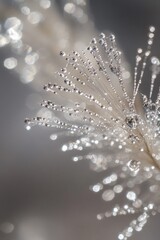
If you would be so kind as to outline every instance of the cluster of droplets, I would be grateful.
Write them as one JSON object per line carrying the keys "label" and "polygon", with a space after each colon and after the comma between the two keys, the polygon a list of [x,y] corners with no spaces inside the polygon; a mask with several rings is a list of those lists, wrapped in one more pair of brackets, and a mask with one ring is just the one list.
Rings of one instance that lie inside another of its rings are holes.
{"label": "cluster of droplets", "polygon": [[105,171],[106,177],[89,188],[96,193],[101,193],[102,199],[107,202],[113,202],[112,210],[96,215],[99,220],[103,219],[107,217],[139,213],[138,218],[132,221],[129,225],[118,237],[119,240],[125,240],[132,236],[135,231],[141,231],[147,222],[149,217],[156,214],[160,211],[160,189],[159,185],[160,177],[160,152],[159,148],[160,140],[159,136],[160,128],[160,92],[159,90],[155,102],[152,101],[155,81],[159,73],[160,63],[156,57],[151,58],[152,69],[150,91],[148,96],[142,94],[142,102],[139,89],[142,82],[148,58],[151,53],[151,48],[153,41],[155,28],[150,26],[148,37],[148,41],[146,50],[138,49],[136,59],[132,92],[127,86],[129,79],[125,78],[125,74],[126,70],[123,64],[121,53],[116,45],[115,38],[112,34],[108,36],[102,33],[98,40],[94,38],[87,49],[81,53],[74,51],[68,55],[61,50],[60,55],[66,60],[66,67],[55,73],[57,81],[44,85],[44,90],[50,93],[50,100],[44,100],[41,106],[57,113],[55,117],[49,119],[40,117],[25,120],[27,130],[36,124],[44,126],[58,128],[57,133],[52,134],[50,138],[55,141],[58,136],[70,135],[70,140],[61,147],[63,152],[74,150],[81,153],[73,157],[74,162],[84,160],[88,160],[91,167],[94,171]]}
{"label": "cluster of droplets", "polygon": [[[4,21],[1,21],[0,32],[0,47],[9,50],[10,56],[7,56],[4,60],[4,67],[9,70],[13,70],[18,73],[21,82],[27,84],[32,84],[38,92],[42,84],[49,81],[49,79],[54,77],[54,73],[58,66],[62,65],[62,59],[58,57],[58,52],[62,49],[70,50],[73,46],[80,50],[85,46],[95,30],[93,30],[92,23],[88,18],[87,2],[85,0],[77,1],[75,0],[62,2],[62,8],[64,15],[63,17],[59,11],[56,3],[50,0],[12,0],[12,4],[7,4],[5,0],[2,0],[3,14],[6,15]],[[79,40],[79,36],[82,30],[83,24],[85,24],[87,31],[84,35],[84,37]],[[79,33],[76,27],[74,29],[71,24],[73,22],[78,25]],[[65,17],[69,14],[70,18]]]}
{"label": "cluster of droplets", "polygon": [[[15,11],[14,15],[7,18],[2,26],[0,38],[0,46],[2,47],[6,46],[6,45],[10,47],[12,53],[12,57],[7,57],[4,61],[4,66],[10,70],[14,69],[20,75],[20,80],[24,83],[29,83],[33,81],[38,71],[38,66],[37,64],[40,57],[38,50],[34,50],[34,46],[30,45],[30,41],[28,36],[27,36],[29,28],[35,28],[39,26],[44,20],[44,15],[46,11],[50,8],[51,4],[51,0],[43,0],[30,2],[24,1],[19,1],[15,0],[14,2],[15,8],[11,11]],[[37,10],[32,10],[36,6]]]}

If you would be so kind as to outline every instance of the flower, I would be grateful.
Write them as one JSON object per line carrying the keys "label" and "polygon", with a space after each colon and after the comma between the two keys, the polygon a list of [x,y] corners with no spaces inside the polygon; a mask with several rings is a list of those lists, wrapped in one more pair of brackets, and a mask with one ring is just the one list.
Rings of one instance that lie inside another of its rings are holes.
{"label": "flower", "polygon": [[150,91],[148,96],[140,93],[139,89],[144,78],[147,61],[151,53],[151,48],[153,41],[155,28],[152,25],[149,30],[147,47],[145,51],[139,48],[137,51],[132,90],[128,87],[128,80],[125,79],[126,73],[120,52],[116,45],[115,36],[111,34],[107,37],[103,32],[98,39],[93,38],[86,50],[79,53],[73,50],[69,55],[62,51],[59,53],[66,61],[66,66],[59,71],[55,73],[57,81],[44,85],[44,90],[48,92],[50,99],[42,101],[42,106],[56,113],[54,116],[48,118],[40,117],[25,120],[26,126],[28,130],[35,125],[39,125],[57,129],[57,133],[51,135],[51,139],[55,140],[60,136],[70,136],[71,140],[62,146],[62,152],[75,150],[77,154],[72,158],[74,162],[85,159],[89,161],[92,169],[96,171],[103,171],[107,175],[97,183],[89,188],[96,193],[101,193],[102,199],[107,202],[111,202],[111,210],[97,215],[99,220],[107,217],[130,214],[138,214],[138,217],[133,220],[126,229],[119,234],[118,239],[125,240],[132,236],[135,231],[141,231],[143,227],[151,216],[160,212],[160,187],[159,183],[160,179],[160,150],[159,146],[160,142],[160,88],[154,101],[152,92],[156,91],[154,84],[157,76],[160,70],[160,61],[155,57],[151,57],[151,78]]}

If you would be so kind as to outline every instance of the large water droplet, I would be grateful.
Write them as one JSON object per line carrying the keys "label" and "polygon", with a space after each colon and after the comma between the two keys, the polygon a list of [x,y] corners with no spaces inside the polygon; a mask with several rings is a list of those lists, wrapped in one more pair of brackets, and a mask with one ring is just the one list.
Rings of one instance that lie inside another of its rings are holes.
{"label": "large water droplet", "polygon": [[127,164],[127,165],[130,170],[130,171],[135,172],[137,173],[140,169],[140,161],[136,160],[130,160]]}
{"label": "large water droplet", "polygon": [[138,116],[136,114],[132,114],[128,116],[127,116],[125,120],[125,121],[128,126],[129,127],[133,129],[137,129],[136,128],[138,124]]}

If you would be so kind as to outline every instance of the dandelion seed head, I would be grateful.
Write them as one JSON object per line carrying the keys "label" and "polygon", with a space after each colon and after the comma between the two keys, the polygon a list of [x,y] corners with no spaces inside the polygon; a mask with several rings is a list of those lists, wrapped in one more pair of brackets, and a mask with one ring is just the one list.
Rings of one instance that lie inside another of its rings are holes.
{"label": "dandelion seed head", "polygon": [[[154,102],[152,99],[154,88],[154,84],[159,73],[157,69],[159,65],[159,59],[156,57],[151,57],[151,82],[149,95],[141,94],[139,89],[142,83],[147,61],[150,56],[154,35],[154,27],[150,27],[146,50],[139,48],[135,59],[136,65],[133,80],[133,88],[131,94],[128,90],[124,74],[125,67],[123,66],[122,55],[117,47],[114,34],[107,36],[104,33],[100,34],[99,39],[93,38],[90,43],[87,49],[80,53],[73,51],[69,54],[65,53],[61,50],[60,55],[66,60],[66,66],[56,73],[57,81],[45,85],[44,89],[54,95],[52,100],[44,100],[42,106],[57,114],[58,119],[38,118],[30,119],[26,124],[31,126],[38,125],[57,128],[56,136],[60,134],[73,136],[77,139],[66,143],[62,147],[63,152],[75,150],[74,151],[81,152],[79,156],[73,157],[73,161],[88,160],[92,169],[97,172],[104,171],[108,175],[96,184],[90,187],[90,190],[98,194],[100,191],[102,198],[105,202],[116,201],[120,195],[124,200],[122,205],[115,205],[110,211],[97,215],[97,219],[101,220],[106,217],[139,213],[139,217],[131,222],[127,228],[117,237],[120,239],[127,239],[133,235],[134,231],[141,231],[151,215],[155,215],[158,211],[159,207],[159,186],[160,152],[159,148],[160,138],[160,89]],[[144,195],[143,187],[146,186],[148,190]],[[83,155],[82,149],[89,154]],[[139,101],[139,105],[137,109],[137,101]],[[148,193],[154,191],[154,195]]]}
{"label": "dandelion seed head", "polygon": [[[47,0],[38,1],[38,9],[32,9],[32,2],[28,3],[16,0],[25,21],[21,21],[21,17],[9,17],[4,24],[4,33],[0,35],[0,47],[8,45],[13,49],[14,57],[5,59],[4,66],[8,69],[16,69],[23,83],[32,83],[37,77],[45,79],[44,88],[49,97],[41,102],[42,108],[34,118],[25,120],[26,129],[30,130],[34,125],[55,129],[50,137],[53,141],[62,136],[67,136],[70,140],[62,145],[61,149],[64,154],[68,151],[76,152],[75,156],[71,159],[75,162],[87,160],[92,170],[106,173],[105,177],[90,187],[90,190],[97,194],[101,194],[102,199],[107,203],[113,201],[113,208],[97,215],[97,219],[101,220],[105,218],[121,215],[131,215],[138,213],[138,218],[133,220],[126,229],[119,234],[118,238],[126,240],[133,235],[134,231],[141,231],[150,217],[160,211],[159,197],[160,165],[160,89],[154,101],[153,96],[155,89],[155,83],[160,70],[160,60],[155,56],[150,55],[156,28],[150,25],[146,49],[138,48],[135,60],[132,91],[128,90],[128,81],[131,77],[131,73],[126,67],[123,60],[123,54],[117,46],[114,34],[107,35],[102,32],[98,38],[93,38],[87,48],[81,52],[72,51],[68,54],[64,49],[70,45],[81,46],[85,45],[79,40],[73,43],[67,34],[70,30],[56,15],[57,25],[54,29],[48,23],[52,20],[50,12],[51,1]],[[87,23],[88,17],[83,7],[86,3],[82,0],[71,3],[66,3],[63,11],[82,25]],[[145,95],[140,92],[141,83],[145,81],[144,76],[148,58],[151,63],[151,81],[149,94]],[[66,64],[61,70],[54,72],[52,63],[55,53],[54,49],[58,49],[62,48],[59,55]],[[39,46],[33,41],[33,44],[28,37],[28,31],[35,33],[31,39],[33,40],[38,30],[41,36]],[[46,38],[41,30],[41,24],[48,26],[50,37]],[[123,201],[119,203],[119,196]]]}

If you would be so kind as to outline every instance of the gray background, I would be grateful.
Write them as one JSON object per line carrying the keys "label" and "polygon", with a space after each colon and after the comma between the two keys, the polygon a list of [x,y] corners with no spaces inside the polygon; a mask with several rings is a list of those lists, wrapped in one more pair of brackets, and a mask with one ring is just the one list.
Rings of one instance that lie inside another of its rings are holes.
{"label": "gray background", "polygon": [[[22,222],[29,218],[37,218],[41,219],[43,227],[43,232],[45,236],[43,240],[105,240],[115,240],[119,230],[123,229],[130,219],[126,217],[120,217],[99,222],[96,218],[96,214],[107,208],[99,195],[96,195],[89,191],[89,186],[96,182],[100,177],[100,175],[89,170],[88,163],[84,162],[72,163],[70,154],[61,152],[60,149],[63,139],[56,142],[49,141],[49,136],[53,131],[49,129],[35,128],[31,131],[27,132],[24,127],[24,118],[31,115],[30,111],[26,106],[26,98],[35,91],[29,87],[19,82],[17,76],[3,68],[3,60],[6,54],[4,51],[1,51],[0,64],[1,81],[0,88],[0,154],[0,223],[6,221],[12,222],[15,226],[15,230],[9,235],[0,232],[0,240],[19,240],[18,235],[18,230]],[[137,47],[145,45],[145,41],[149,25],[155,25],[157,28],[156,47],[153,48],[153,53],[159,56],[160,50],[159,42],[160,36],[160,0],[151,0],[91,0],[90,5],[97,28],[101,30],[108,29],[115,33],[121,46],[125,53],[132,67],[134,66],[134,57]],[[131,239],[160,240],[159,221],[160,219],[158,215],[150,221],[149,225],[138,235],[136,235]]]}

